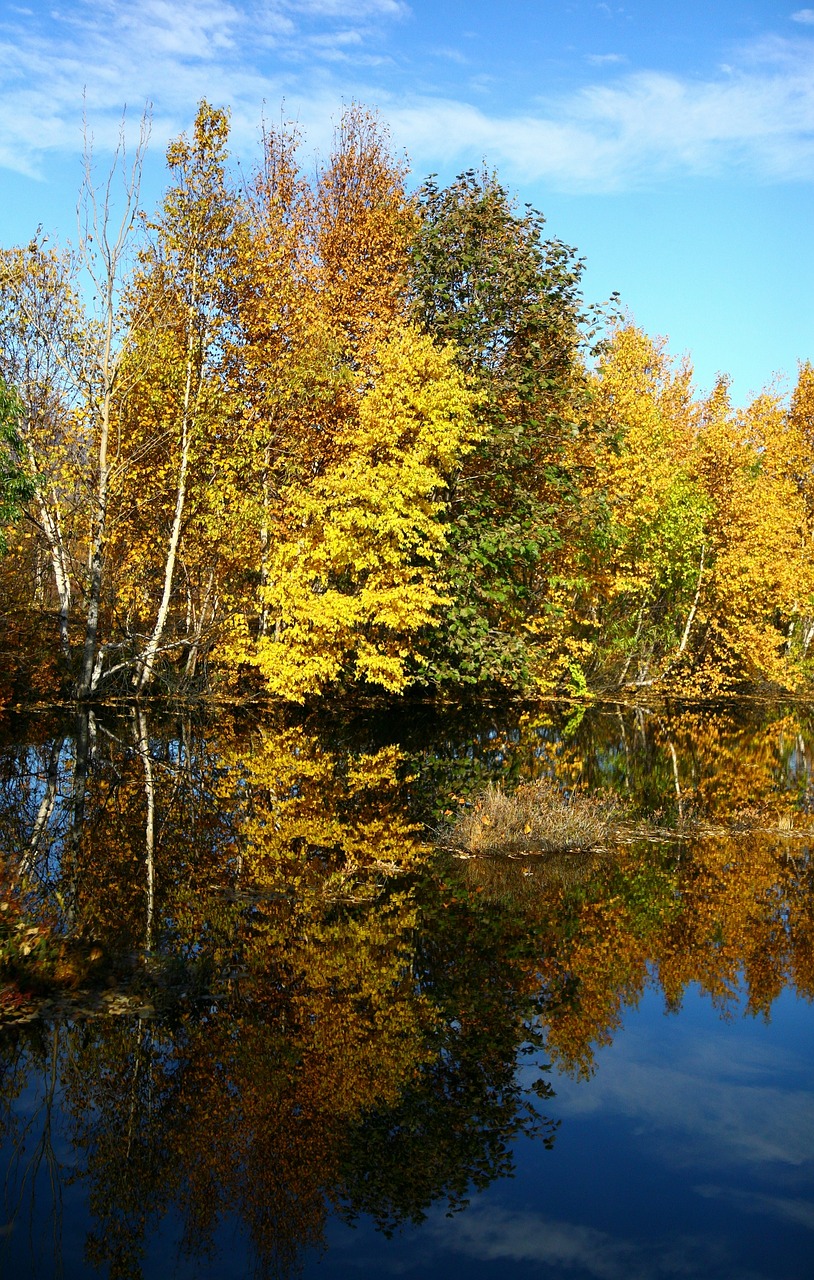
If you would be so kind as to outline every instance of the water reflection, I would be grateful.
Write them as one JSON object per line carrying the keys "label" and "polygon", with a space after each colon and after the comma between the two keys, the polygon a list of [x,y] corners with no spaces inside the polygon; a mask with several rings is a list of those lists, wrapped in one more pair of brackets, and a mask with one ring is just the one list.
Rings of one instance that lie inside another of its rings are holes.
{"label": "water reflection", "polygon": [[[83,1226],[85,1262],[116,1278],[149,1275],[148,1243],[170,1211],[181,1221],[183,1254],[203,1261],[216,1255],[223,1221],[237,1220],[262,1273],[288,1276],[309,1247],[319,1246],[331,1211],[352,1223],[364,1214],[386,1232],[423,1218],[438,1203],[454,1208],[513,1168],[512,1142],[522,1133],[553,1144],[558,1116],[548,1077],[518,1070],[518,1053],[537,1048],[577,1079],[595,1071],[598,1047],[611,1043],[625,1010],[656,986],[671,1009],[695,983],[726,1011],[745,985],[749,1010],[767,1015],[785,985],[811,998],[814,895],[808,841],[812,734],[800,715],[733,718],[720,712],[653,714],[616,708],[588,716],[520,717],[501,726],[362,723],[338,738],[325,724],[169,721],[138,710],[114,719],[87,712],[71,724],[29,726],[0,752],[0,963],[3,975],[0,1099],[7,1165],[5,1249],[18,1275],[58,1266],[65,1205]],[[508,786],[544,774],[564,787],[609,788],[624,802],[627,826],[602,854],[458,861],[438,850],[438,832],[489,778]],[[27,1230],[45,1202],[54,1233]]]}

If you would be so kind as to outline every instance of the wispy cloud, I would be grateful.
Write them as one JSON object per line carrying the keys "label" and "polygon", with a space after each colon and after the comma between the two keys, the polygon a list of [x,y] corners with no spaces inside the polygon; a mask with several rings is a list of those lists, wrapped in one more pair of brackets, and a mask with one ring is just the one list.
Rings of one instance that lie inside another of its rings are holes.
{"label": "wispy cloud", "polygon": [[[281,0],[284,7],[293,12],[311,14],[321,17],[338,18],[345,22],[349,14],[349,6],[346,0]],[[354,0],[353,12],[356,17],[380,16],[401,18],[409,15],[410,9],[408,5],[397,0]]]}
{"label": "wispy cloud", "polygon": [[814,1205],[807,1199],[778,1195],[756,1193],[737,1188],[715,1185],[702,1185],[695,1188],[696,1193],[708,1199],[714,1199],[730,1205],[749,1215],[758,1213],[814,1231]]}
{"label": "wispy cloud", "polygon": [[[116,139],[123,103],[136,110],[147,98],[154,103],[154,140],[158,146],[188,124],[199,97],[232,106],[237,145],[253,143],[263,102],[274,111],[281,100],[321,142],[343,99],[354,97],[380,107],[419,170],[489,160],[504,169],[511,181],[544,180],[560,190],[602,192],[642,187],[678,177],[742,173],[764,181],[814,179],[814,40],[801,30],[795,39],[765,39],[740,48],[716,76],[703,79],[651,70],[625,70],[618,53],[588,55],[597,77],[577,90],[507,110],[489,109],[474,65],[467,89],[456,93],[416,92],[424,74],[415,54],[393,53],[393,32],[412,16],[403,0],[358,0],[352,11],[345,0],[79,0],[63,7],[44,14],[7,8],[0,30],[0,165],[30,174],[41,173],[48,154],[78,150],[83,87],[98,147],[102,150]],[[814,10],[801,9],[793,17],[807,24]],[[426,55],[437,67],[439,48]]]}
{"label": "wispy cloud", "polygon": [[791,16],[792,21],[803,24],[814,25],[814,9],[808,8],[804,8],[793,13]]}
{"label": "wispy cloud", "polygon": [[463,52],[455,47],[433,47],[431,52],[434,56],[462,66],[469,65],[470,60]]}
{"label": "wispy cloud", "polygon": [[410,148],[425,154],[432,139],[451,158],[458,154],[488,155],[508,164],[521,180],[544,179],[563,189],[605,191],[645,186],[676,176],[746,173],[763,180],[810,180],[814,175],[814,41],[770,41],[743,51],[739,65],[721,73],[717,79],[694,80],[657,72],[633,72],[609,82],[590,84],[571,96],[545,102],[539,111],[501,118],[459,101],[413,103],[390,112]]}
{"label": "wispy cloud", "polygon": [[758,1280],[722,1252],[718,1240],[700,1235],[673,1235],[669,1240],[625,1238],[578,1223],[558,1220],[537,1213],[508,1210],[481,1202],[453,1219],[434,1219],[430,1229],[441,1249],[482,1261],[503,1262],[514,1268],[529,1266],[555,1269],[557,1275],[572,1273],[595,1280],[699,1280],[708,1276],[730,1277],[737,1274],[739,1280]]}
{"label": "wispy cloud", "polygon": [[628,61],[624,55],[617,53],[604,53],[602,54],[590,54],[586,55],[586,61],[591,65],[598,66],[617,65]]}
{"label": "wispy cloud", "polygon": [[384,61],[376,52],[377,33],[410,14],[402,0],[358,0],[351,11],[345,0],[254,0],[246,5],[223,0],[80,0],[45,13],[7,10],[0,24],[0,166],[37,176],[50,152],[75,152],[81,143],[83,96],[100,150],[115,144],[123,105],[138,109],[147,101],[154,103],[154,140],[160,143],[188,124],[196,103],[201,97],[232,106],[236,136],[255,136],[262,102],[278,103],[287,96],[304,103],[306,117],[337,111],[348,73],[341,82],[332,68],[338,61],[358,76]]}
{"label": "wispy cloud", "polygon": [[635,1265],[635,1249],[603,1232],[587,1226],[552,1220],[537,1214],[479,1207],[454,1221],[453,1227],[443,1226],[439,1232],[446,1247],[485,1261],[511,1260],[515,1264],[530,1263],[574,1269],[597,1280],[631,1280],[642,1273]]}
{"label": "wispy cloud", "polygon": [[651,1155],[656,1151],[666,1165],[719,1171],[727,1167],[783,1169],[787,1185],[793,1185],[798,1169],[807,1181],[814,1150],[814,1100],[808,1087],[807,1064],[741,1045],[737,1059],[723,1059],[714,1039],[680,1046],[674,1065],[648,1059],[648,1043],[631,1036],[625,1040],[626,1050],[603,1062],[588,1091],[563,1081],[557,1085],[558,1104],[565,1118],[596,1111],[628,1117],[647,1135]]}

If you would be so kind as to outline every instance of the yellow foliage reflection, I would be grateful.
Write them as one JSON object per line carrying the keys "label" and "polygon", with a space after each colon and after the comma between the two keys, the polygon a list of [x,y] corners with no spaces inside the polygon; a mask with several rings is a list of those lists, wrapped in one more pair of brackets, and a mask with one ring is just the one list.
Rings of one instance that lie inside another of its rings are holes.
{"label": "yellow foliage reflection", "polygon": [[[87,712],[61,730],[0,751],[0,832],[6,852],[0,907],[3,1014],[7,1023],[40,1013],[28,1037],[14,1029],[1,1042],[0,1099],[10,1142],[41,1127],[40,1153],[70,1142],[72,1177],[86,1183],[92,1223],[86,1258],[116,1277],[139,1277],[145,1242],[171,1205],[192,1253],[212,1248],[224,1217],[239,1220],[263,1266],[284,1275],[322,1238],[327,1213],[367,1214],[384,1228],[420,1218],[435,1200],[464,1204],[470,1189],[511,1170],[511,1140],[520,1132],[555,1135],[515,1066],[521,1045],[539,1046],[559,1068],[587,1075],[645,989],[658,988],[673,1011],[693,984],[727,1014],[739,1005],[766,1016],[785,985],[814,997],[814,880],[809,853],[813,732],[802,712],[754,714],[614,708],[584,714],[554,708],[486,731],[448,721],[440,734],[419,725],[413,747],[362,743],[311,724],[224,722],[215,735],[185,718],[159,724],[141,710],[106,722]],[[454,858],[442,829],[491,782],[511,789],[536,777],[557,789],[611,794],[615,825],[595,850]],[[15,1119],[16,1102],[35,1078],[42,1081],[32,1121]],[[533,1087],[544,1100],[551,1092],[544,1078]],[[55,1013],[54,990],[70,1018]]]}

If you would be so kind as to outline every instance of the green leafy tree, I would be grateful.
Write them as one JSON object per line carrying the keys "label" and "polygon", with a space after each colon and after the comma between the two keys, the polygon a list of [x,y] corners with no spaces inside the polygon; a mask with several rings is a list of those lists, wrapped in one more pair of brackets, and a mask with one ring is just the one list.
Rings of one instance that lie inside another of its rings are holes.
{"label": "green leafy tree", "polygon": [[419,231],[412,252],[412,288],[415,319],[437,340],[455,342],[463,368],[481,393],[480,440],[459,471],[451,493],[448,574],[452,601],[444,643],[433,648],[432,672],[438,681],[525,683],[535,666],[526,624],[548,606],[551,582],[559,570],[573,490],[566,463],[582,376],[578,355],[581,317],[580,260],[560,240],[544,238],[544,217],[530,207],[519,213],[494,175],[468,171],[443,190],[430,178],[418,191]]}
{"label": "green leafy tree", "polygon": [[33,495],[35,486],[33,480],[26,473],[21,461],[22,444],[18,431],[18,424],[22,409],[19,399],[0,377],[0,555],[7,551],[7,541],[4,527],[19,519],[23,506]]}

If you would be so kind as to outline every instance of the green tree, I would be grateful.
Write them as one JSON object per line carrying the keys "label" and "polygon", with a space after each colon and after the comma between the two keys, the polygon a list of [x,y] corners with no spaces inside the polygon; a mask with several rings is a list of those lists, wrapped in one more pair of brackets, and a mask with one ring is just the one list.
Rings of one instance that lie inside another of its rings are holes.
{"label": "green tree", "polygon": [[0,554],[4,554],[7,549],[7,541],[4,527],[19,519],[24,505],[33,495],[35,488],[33,480],[27,475],[21,460],[22,444],[18,431],[18,425],[22,412],[22,406],[16,393],[0,377]]}
{"label": "green tree", "polygon": [[559,571],[573,489],[566,464],[582,377],[579,355],[581,308],[580,286],[581,262],[560,240],[544,238],[544,217],[530,207],[519,213],[494,175],[468,171],[443,190],[430,178],[418,191],[419,229],[412,251],[413,315],[436,340],[455,342],[463,368],[481,394],[479,443],[460,469],[453,487],[449,519],[449,588],[452,598],[443,644],[433,644],[431,670],[438,681],[525,683],[534,670],[534,658],[526,624],[550,605],[550,585]]}

